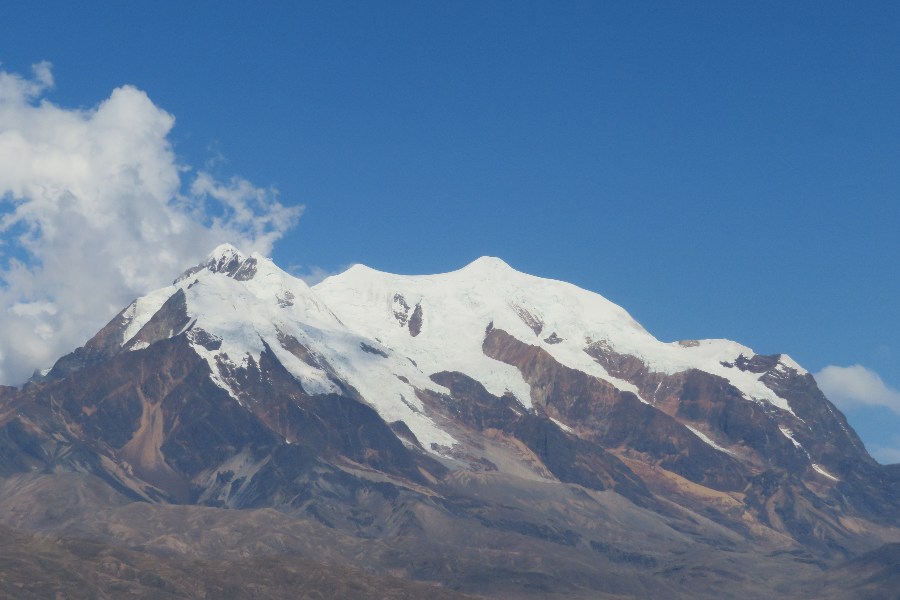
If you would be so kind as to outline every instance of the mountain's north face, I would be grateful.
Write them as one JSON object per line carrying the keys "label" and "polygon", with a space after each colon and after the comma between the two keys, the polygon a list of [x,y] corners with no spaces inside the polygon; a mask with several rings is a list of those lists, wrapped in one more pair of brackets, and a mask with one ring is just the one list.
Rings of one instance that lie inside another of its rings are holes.
{"label": "mountain's north face", "polygon": [[16,527],[114,542],[147,551],[211,559],[294,554],[493,597],[640,598],[805,597],[797,584],[865,551],[900,540],[900,466],[875,463],[838,409],[819,391],[813,377],[786,355],[764,356],[728,340],[658,341],[617,305],[576,286],[519,273],[497,258],[481,258],[457,272],[425,276],[397,276],[358,265],[311,288],[258,254],[246,257],[227,244],[167,286],[133,302],[87,343],[23,388],[0,388],[0,522]]}

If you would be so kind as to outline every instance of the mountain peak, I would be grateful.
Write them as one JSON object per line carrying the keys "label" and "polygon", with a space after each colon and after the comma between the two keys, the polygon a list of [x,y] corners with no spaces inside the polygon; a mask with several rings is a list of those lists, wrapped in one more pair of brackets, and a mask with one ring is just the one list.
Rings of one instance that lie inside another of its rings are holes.
{"label": "mountain peak", "polygon": [[205,269],[215,273],[221,273],[240,281],[252,279],[256,272],[257,262],[256,256],[247,257],[229,243],[224,243],[214,249],[203,262],[187,270],[173,282],[176,284]]}
{"label": "mountain peak", "polygon": [[507,271],[507,272],[515,270],[501,259],[496,257],[487,256],[483,256],[468,264],[463,270],[473,270],[498,272]]}
{"label": "mountain peak", "polygon": [[236,257],[242,261],[246,258],[236,247],[229,243],[223,243],[215,248],[207,257],[207,261],[218,261],[223,259]]}

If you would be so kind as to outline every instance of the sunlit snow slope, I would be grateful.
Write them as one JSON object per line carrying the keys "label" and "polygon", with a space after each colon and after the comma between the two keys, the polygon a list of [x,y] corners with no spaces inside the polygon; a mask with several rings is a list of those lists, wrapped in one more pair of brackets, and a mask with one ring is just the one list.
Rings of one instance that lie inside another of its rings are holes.
{"label": "sunlit snow slope", "polygon": [[[623,309],[599,295],[567,283],[528,275],[514,270],[499,258],[483,257],[460,270],[446,274],[422,276],[400,276],[376,271],[361,265],[325,280],[313,289],[351,330],[375,339],[415,361],[426,374],[444,370],[463,372],[482,383],[495,396],[510,391],[526,406],[530,406],[530,390],[517,369],[484,356],[481,346],[489,323],[528,344],[540,346],[562,364],[603,379],[625,391],[639,392],[633,384],[611,376],[584,351],[589,344],[604,341],[618,353],[637,357],[652,371],[670,374],[695,368],[726,378],[750,399],[767,402],[789,411],[788,403],[759,381],[759,375],[730,368],[721,363],[733,363],[742,353],[747,359],[755,355],[751,349],[727,340],[708,340],[685,343],[663,343],[654,338]],[[788,367],[804,372],[798,365],[783,355]]]}

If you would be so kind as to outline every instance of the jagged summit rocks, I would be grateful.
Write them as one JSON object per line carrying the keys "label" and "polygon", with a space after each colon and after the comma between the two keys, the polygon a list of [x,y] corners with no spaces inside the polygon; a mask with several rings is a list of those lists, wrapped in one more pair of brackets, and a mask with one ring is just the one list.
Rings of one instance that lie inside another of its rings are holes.
{"label": "jagged summit rocks", "polygon": [[175,280],[174,285],[203,270],[213,273],[220,273],[241,281],[251,280],[256,273],[256,267],[258,260],[266,260],[257,253],[250,257],[246,257],[230,244],[223,244],[216,248],[206,260],[198,265],[187,270]]}
{"label": "jagged summit rocks", "polygon": [[[811,375],[785,355],[762,356],[731,340],[658,341],[618,305],[574,285],[519,273],[498,258],[484,257],[453,273],[401,277],[358,265],[311,288],[259,254],[248,256],[225,244],[168,286],[135,300],[83,347],[60,359],[47,375],[22,389],[0,388],[0,520],[45,531],[72,531],[109,540],[140,525],[108,527],[102,519],[131,519],[136,506],[156,506],[159,511],[232,509],[274,511],[292,523],[314,523],[334,532],[348,556],[361,556],[355,544],[383,543],[384,557],[356,565],[480,593],[668,596],[716,597],[736,578],[745,581],[746,598],[764,592],[775,575],[814,571],[900,537],[900,472],[874,462],[841,413],[820,393]],[[21,511],[24,496],[54,487],[63,475],[94,491],[65,510]],[[178,552],[202,555],[195,543],[179,537]],[[279,551],[265,544],[249,553]]]}

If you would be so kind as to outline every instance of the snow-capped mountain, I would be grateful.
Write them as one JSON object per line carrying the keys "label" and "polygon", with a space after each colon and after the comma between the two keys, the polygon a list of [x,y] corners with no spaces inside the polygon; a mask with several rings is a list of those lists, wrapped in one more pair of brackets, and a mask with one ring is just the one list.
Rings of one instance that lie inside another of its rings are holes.
{"label": "snow-capped mountain", "polygon": [[[841,413],[820,393],[812,376],[786,355],[764,356],[729,340],[658,341],[618,305],[574,285],[519,273],[497,258],[484,257],[453,273],[401,277],[358,265],[311,288],[260,255],[245,256],[226,244],[162,289],[134,301],[83,347],[60,359],[47,376],[20,389],[0,389],[0,475],[76,473],[95,478],[128,501],[243,509],[272,508],[292,518],[310,520],[432,560],[460,560],[456,572],[559,573],[590,579],[603,570],[585,557],[642,565],[685,564],[688,548],[717,556],[721,547],[742,548],[754,558],[727,572],[743,577],[768,564],[767,552],[789,552],[810,564],[847,557],[878,542],[900,540],[900,472],[873,462]],[[558,559],[565,567],[520,563],[519,552]],[[427,581],[450,581],[446,572],[428,571]],[[479,554],[478,568],[460,558],[469,551]],[[514,550],[498,550],[497,535]],[[419,577],[409,565],[396,572]]]}
{"label": "snow-capped mountain", "polygon": [[[601,296],[566,283],[538,278],[515,271],[498,258],[484,257],[456,272],[426,276],[397,276],[358,265],[311,288],[258,254],[246,258],[230,245],[222,245],[203,264],[184,273],[174,284],[135,301],[123,314],[122,349],[139,350],[156,341],[138,333],[168,300],[184,298],[187,335],[194,350],[208,361],[213,381],[242,403],[240,387],[232,373],[258,361],[267,347],[309,394],[340,393],[340,382],[348,384],[388,422],[402,421],[423,445],[454,446],[458,441],[424,414],[417,391],[449,392],[428,377],[443,371],[463,373],[495,396],[512,395],[525,411],[533,409],[532,388],[517,367],[488,356],[482,348],[488,326],[503,331],[519,341],[539,348],[560,364],[607,382],[620,391],[633,393],[649,405],[655,403],[653,392],[610,373],[594,353],[634,356],[648,372],[667,376],[697,370],[720,378],[734,386],[745,400],[779,409],[796,417],[788,402],[765,383],[765,374],[733,366],[756,356],[751,349],[725,339],[660,343],[621,308]],[[807,373],[786,355],[779,355],[773,367],[778,373],[803,375]],[[786,440],[799,447],[789,422],[778,428]],[[723,448],[699,429],[688,426],[699,438],[717,450]]]}

